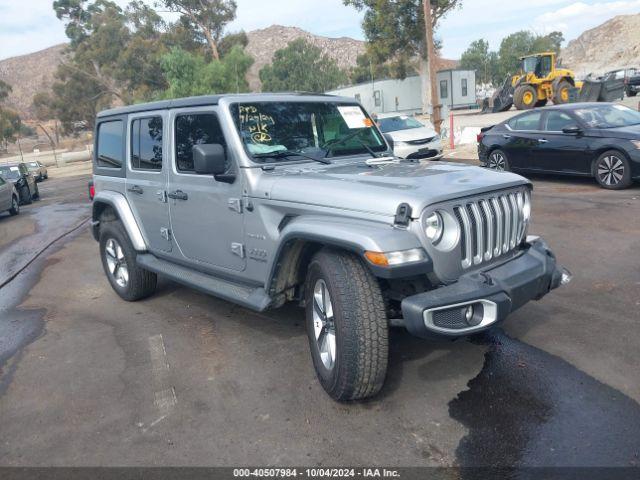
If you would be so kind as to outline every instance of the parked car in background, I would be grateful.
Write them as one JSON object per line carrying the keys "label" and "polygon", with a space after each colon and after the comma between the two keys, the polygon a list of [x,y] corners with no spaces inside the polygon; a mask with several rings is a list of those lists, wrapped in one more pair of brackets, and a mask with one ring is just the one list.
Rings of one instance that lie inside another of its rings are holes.
{"label": "parked car in background", "polygon": [[35,178],[25,163],[19,163],[15,164],[0,165],[0,176],[13,183],[19,195],[20,204],[30,204],[34,200],[39,199],[39,190]]}
{"label": "parked car in background", "polygon": [[378,115],[377,120],[378,126],[387,139],[392,145],[394,153],[397,157],[407,159],[425,159],[436,160],[442,157],[443,151],[441,139],[431,124],[426,125],[415,118],[407,115],[396,114],[382,114]]}
{"label": "parked car in background", "polygon": [[478,152],[482,166],[496,170],[510,170],[518,172],[566,174],[594,177],[604,189],[622,189],[630,186],[634,180],[640,179],[640,113],[625,106],[607,103],[576,103],[537,109],[521,114],[495,126],[482,129],[482,133],[478,135]]}
{"label": "parked car in background", "polygon": [[635,97],[640,91],[640,68],[631,68],[626,71],[625,80],[625,92],[628,97]]}
{"label": "parked car in background", "polygon": [[7,211],[13,216],[19,214],[19,197],[13,183],[10,181],[5,180],[1,175],[0,177],[0,213]]}
{"label": "parked car in background", "polygon": [[34,176],[38,182],[42,181],[48,178],[48,172],[46,167],[41,162],[37,161],[31,161],[26,163],[29,170]]}

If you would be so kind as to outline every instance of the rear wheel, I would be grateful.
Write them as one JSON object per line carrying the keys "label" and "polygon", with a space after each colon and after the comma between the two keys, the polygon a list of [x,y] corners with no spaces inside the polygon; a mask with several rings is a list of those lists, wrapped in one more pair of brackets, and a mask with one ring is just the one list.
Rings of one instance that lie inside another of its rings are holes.
{"label": "rear wheel", "polygon": [[514,93],[514,104],[518,110],[526,110],[531,109],[535,107],[538,101],[538,97],[536,89],[530,85],[522,85],[517,87]]}
{"label": "rear wheel", "polygon": [[622,153],[612,150],[604,153],[597,159],[594,165],[594,174],[597,181],[603,188],[616,190],[628,188],[632,183],[629,163]]}
{"label": "rear wheel", "polygon": [[487,167],[490,169],[498,171],[509,171],[510,167],[507,155],[504,151],[500,150],[495,150],[490,153],[488,160]]}
{"label": "rear wheel", "polygon": [[638,92],[630,90],[627,91],[627,96],[630,97],[634,97],[636,96]]}
{"label": "rear wheel", "polygon": [[33,197],[33,199],[38,200],[40,200],[39,188],[37,184],[35,184],[35,191]]}
{"label": "rear wheel", "polygon": [[20,207],[19,206],[19,202],[18,198],[14,195],[13,197],[12,195],[12,204],[10,209],[9,210],[10,215],[15,216],[19,214]]}
{"label": "rear wheel", "polygon": [[556,105],[569,103],[570,97],[569,93],[572,87],[571,83],[566,80],[560,80],[555,87],[554,92],[554,96],[553,100]]}
{"label": "rear wheel", "polygon": [[314,256],[309,266],[305,285],[306,323],[312,358],[318,379],[325,390],[336,401],[358,400],[375,395],[382,388],[386,376],[388,357],[388,323],[383,297],[377,280],[358,257],[350,253],[328,250],[323,250]]}
{"label": "rear wheel", "polygon": [[107,221],[100,224],[100,251],[103,267],[111,286],[120,297],[127,301],[137,301],[147,297],[155,292],[157,281],[157,275],[138,266],[136,262],[137,255],[121,222],[117,221]]}

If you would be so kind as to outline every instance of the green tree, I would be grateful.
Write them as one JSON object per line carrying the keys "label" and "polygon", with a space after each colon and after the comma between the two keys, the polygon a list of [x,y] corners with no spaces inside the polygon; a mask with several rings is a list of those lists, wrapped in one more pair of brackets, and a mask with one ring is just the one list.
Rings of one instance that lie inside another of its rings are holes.
{"label": "green tree", "polygon": [[320,48],[312,45],[302,38],[289,42],[288,46],[275,52],[272,64],[263,67],[259,74],[262,82],[262,90],[275,92],[280,91],[299,91],[323,93],[345,83],[347,79],[347,74],[339,68],[335,61],[323,54]]}
{"label": "green tree", "polygon": [[161,4],[171,11],[179,13],[183,17],[184,21],[196,31],[203,35],[208,45],[214,60],[219,60],[221,56],[219,50],[219,44],[225,28],[227,24],[234,20],[236,16],[237,4],[235,0],[162,0]]}
{"label": "green tree", "polygon": [[357,84],[371,82],[372,80],[386,79],[384,78],[395,77],[391,67],[388,63],[376,63],[370,54],[365,53],[357,57],[356,64],[349,73],[350,81],[353,84]]}
{"label": "green tree", "polygon": [[243,31],[233,33],[229,33],[222,37],[218,45],[219,54],[222,59],[236,46],[240,46],[243,50],[248,44],[248,38],[247,34]]}
{"label": "green tree", "polygon": [[[423,108],[425,112],[431,103],[430,94],[429,67],[428,62],[432,60],[427,58],[427,51],[425,39],[425,29],[422,0],[343,0],[343,4],[353,6],[357,9],[365,12],[363,23],[363,29],[368,42],[367,48],[369,53],[375,60],[379,64],[390,62],[394,63],[396,72],[405,73],[410,71],[409,65],[415,57],[420,58],[420,72],[423,88]],[[434,31],[439,23],[448,13],[462,4],[462,0],[430,0]]]}
{"label": "green tree", "polygon": [[176,47],[162,57],[161,65],[169,86],[162,96],[165,98],[176,98],[188,96],[234,92],[248,92],[248,85],[246,81],[246,74],[253,62],[252,58],[247,55],[240,46],[236,45],[226,55],[222,60],[207,62],[204,56],[186,51]]}
{"label": "green tree", "polygon": [[497,53],[489,50],[489,42],[480,38],[480,40],[473,41],[466,51],[462,54],[459,65],[461,69],[475,70],[479,81],[485,84],[501,82],[500,73],[498,70],[499,64]]}
{"label": "green tree", "polygon": [[15,143],[22,127],[22,123],[20,117],[17,112],[0,106],[0,144],[5,151],[9,143]]}
{"label": "green tree", "polygon": [[8,96],[12,90],[12,87],[4,81],[0,80],[0,102],[3,102]]}

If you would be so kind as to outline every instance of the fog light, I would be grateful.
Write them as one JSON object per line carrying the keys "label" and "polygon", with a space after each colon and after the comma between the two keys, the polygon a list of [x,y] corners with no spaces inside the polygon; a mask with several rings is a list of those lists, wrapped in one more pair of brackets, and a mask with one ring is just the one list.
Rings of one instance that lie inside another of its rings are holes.
{"label": "fog light", "polygon": [[474,309],[473,305],[470,305],[466,308],[465,313],[465,319],[467,323],[467,324],[471,324],[474,314]]}

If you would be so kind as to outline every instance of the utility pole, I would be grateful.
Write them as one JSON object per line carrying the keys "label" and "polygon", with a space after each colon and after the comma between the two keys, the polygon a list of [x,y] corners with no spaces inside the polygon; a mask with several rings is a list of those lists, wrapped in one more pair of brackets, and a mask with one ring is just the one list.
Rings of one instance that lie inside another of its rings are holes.
{"label": "utility pole", "polygon": [[429,68],[429,77],[431,93],[432,114],[431,119],[437,133],[441,133],[441,125],[442,121],[441,114],[441,109],[442,105],[439,103],[439,99],[436,82],[435,50],[433,36],[433,28],[431,6],[431,0],[423,0],[423,4],[425,28],[425,39],[427,50],[427,60]]}

